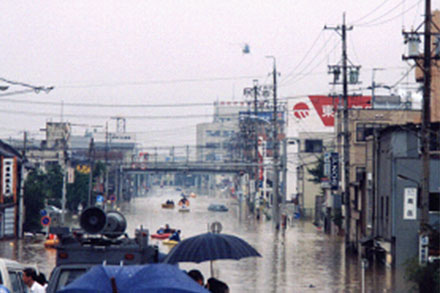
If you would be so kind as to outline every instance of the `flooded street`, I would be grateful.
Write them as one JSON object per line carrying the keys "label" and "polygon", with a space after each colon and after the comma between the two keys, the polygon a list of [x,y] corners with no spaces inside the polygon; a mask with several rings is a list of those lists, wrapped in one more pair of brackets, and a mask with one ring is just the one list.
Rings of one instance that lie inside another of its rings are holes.
{"label": "flooded street", "polygon": [[[232,292],[361,292],[361,267],[357,257],[347,257],[344,252],[343,238],[327,235],[308,222],[295,221],[289,225],[285,231],[275,232],[271,222],[262,219],[257,221],[244,213],[240,221],[239,216],[239,207],[234,199],[218,199],[201,196],[190,200],[190,213],[181,213],[176,209],[162,209],[160,204],[171,198],[176,202],[180,199],[180,192],[163,188],[151,193],[147,198],[136,198],[129,204],[124,205],[121,210],[126,217],[128,224],[127,232],[132,237],[135,228],[142,225],[150,230],[151,235],[160,227],[169,224],[172,228],[181,229],[183,238],[187,238],[207,231],[209,222],[220,221],[223,227],[222,233],[232,234],[243,238],[260,252],[263,258],[248,258],[237,261],[221,260],[214,263],[214,275],[228,284]],[[42,271],[49,274],[55,263],[55,251],[51,249],[44,249],[41,240],[27,240],[23,242],[5,241],[1,242],[0,251],[2,257],[13,258],[25,263],[37,263]],[[372,267],[366,270],[366,292],[396,292],[391,270],[383,267]],[[210,262],[200,263],[183,263],[179,266],[186,270],[198,268],[207,279],[210,275]],[[229,208],[229,212],[211,212],[207,209],[210,203],[224,203]],[[160,251],[167,253],[170,249],[158,240],[152,240],[153,244],[159,245]]]}

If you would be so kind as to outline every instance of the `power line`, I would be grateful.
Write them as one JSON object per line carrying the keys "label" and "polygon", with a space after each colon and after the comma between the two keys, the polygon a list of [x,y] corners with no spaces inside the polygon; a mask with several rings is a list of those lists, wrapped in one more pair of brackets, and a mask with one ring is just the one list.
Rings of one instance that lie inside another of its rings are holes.
{"label": "power line", "polygon": [[287,79],[299,68],[301,64],[305,61],[309,54],[315,46],[317,42],[320,38],[324,30],[322,29],[316,38],[313,42],[309,49],[308,49],[306,53],[300,61],[295,65],[293,70],[284,77],[283,80]]}
{"label": "power line", "polygon": [[[322,51],[327,45],[332,38],[333,40],[333,35],[330,35],[328,39],[325,42],[307,65],[298,73],[294,75],[293,72],[280,83],[283,85],[292,78],[295,80],[299,75],[303,74],[303,72],[307,70],[307,69],[316,59]],[[311,71],[307,72],[310,73]],[[292,83],[294,82],[293,80]]]}
{"label": "power line", "polygon": [[356,25],[357,23],[358,22],[366,18],[371,15],[379,9],[389,1],[390,0],[386,0],[384,1],[380,4],[374,8],[369,12],[360,18],[354,21],[353,24]]}
{"label": "power line", "polygon": [[180,83],[203,82],[226,81],[230,80],[249,79],[262,78],[264,75],[259,75],[257,76],[247,76],[225,77],[213,77],[205,78],[183,79],[157,80],[145,81],[123,82],[101,83],[92,84],[64,85],[57,86],[57,88],[86,88],[107,87],[130,86],[139,86],[157,84],[165,84]]}
{"label": "power line", "polygon": [[[114,104],[92,103],[63,103],[64,106],[79,107],[89,107],[94,108],[92,107],[105,108],[166,108],[187,107],[211,106],[215,103],[184,103],[162,104]],[[38,101],[18,99],[5,99],[1,97],[4,95],[0,95],[0,102],[22,103],[26,104],[49,105],[56,106],[60,106],[59,102],[42,101]],[[23,93],[29,92],[28,90]]]}
{"label": "power line", "polygon": [[358,24],[355,26],[362,27],[375,26],[389,22],[403,15],[407,12],[412,9],[419,4],[422,0],[420,0],[416,3],[400,13],[399,14],[385,20],[379,21],[381,22],[375,22],[378,20],[383,19],[383,17],[389,14],[405,2],[405,0],[404,0],[383,14],[376,18],[368,22]]}

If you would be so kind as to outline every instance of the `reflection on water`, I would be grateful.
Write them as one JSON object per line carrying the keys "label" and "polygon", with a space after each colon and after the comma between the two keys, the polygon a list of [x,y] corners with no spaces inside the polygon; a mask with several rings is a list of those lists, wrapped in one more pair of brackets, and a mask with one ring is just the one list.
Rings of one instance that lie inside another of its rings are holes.
{"label": "reflection on water", "polygon": [[[257,221],[243,211],[241,220],[238,216],[240,213],[238,205],[230,199],[216,199],[200,196],[190,200],[190,213],[181,213],[176,210],[161,209],[161,203],[172,198],[176,203],[179,198],[179,192],[160,188],[157,192],[146,198],[136,198],[129,204],[123,206],[122,211],[126,216],[128,224],[127,232],[133,237],[135,227],[142,225],[154,233],[160,227],[167,224],[182,231],[182,237],[187,238],[207,231],[209,222],[220,221],[223,226],[223,233],[233,234],[246,240],[260,252],[263,258],[249,258],[238,261],[224,260],[214,262],[214,273],[216,277],[226,282],[233,292],[361,292],[361,267],[357,257],[347,257],[344,252],[343,238],[324,234],[309,223],[295,221],[285,231],[275,232],[271,223],[262,219]],[[44,249],[41,240],[29,240],[25,241],[0,241],[0,256],[15,259],[27,263],[37,263],[43,272],[49,273],[55,264],[55,251]],[[389,268],[372,266],[366,270],[366,292],[393,292],[393,277]],[[188,270],[194,268],[200,269],[207,279],[210,275],[210,262],[205,262],[200,264],[188,263],[181,264],[182,268]],[[213,202],[226,204],[229,208],[229,212],[208,212],[207,207]],[[170,250],[158,240],[152,240],[152,243],[159,245],[161,251],[166,253]]]}

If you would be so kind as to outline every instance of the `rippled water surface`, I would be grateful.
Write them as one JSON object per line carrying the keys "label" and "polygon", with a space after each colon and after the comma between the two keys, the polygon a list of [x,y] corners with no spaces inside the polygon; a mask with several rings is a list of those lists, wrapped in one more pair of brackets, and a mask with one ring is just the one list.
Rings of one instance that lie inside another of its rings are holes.
{"label": "rippled water surface", "polygon": [[[357,257],[347,257],[344,252],[343,238],[327,235],[308,222],[297,221],[290,224],[285,231],[275,231],[272,227],[272,223],[263,219],[258,221],[245,213],[244,208],[239,218],[240,211],[237,202],[231,199],[200,196],[190,200],[191,211],[187,213],[179,213],[177,209],[172,210],[162,209],[160,204],[171,198],[176,202],[180,197],[180,192],[166,188],[157,190],[145,198],[136,198],[130,203],[122,206],[121,210],[126,217],[128,224],[127,232],[132,236],[135,228],[142,225],[154,233],[161,226],[168,224],[173,228],[182,229],[182,237],[187,238],[207,231],[209,222],[220,221],[224,227],[222,233],[233,234],[246,240],[260,252],[263,258],[249,258],[238,261],[224,260],[214,262],[214,275],[228,284],[232,292],[361,292],[361,267]],[[42,239],[0,242],[0,253],[3,257],[12,258],[27,263],[37,263],[42,271],[48,274],[55,264],[55,251],[43,248]],[[366,292],[396,292],[391,270],[380,266],[372,266],[366,270]],[[200,269],[207,279],[210,275],[210,262],[200,264],[182,263],[181,268],[188,270],[194,268]],[[209,203],[225,203],[229,208],[229,212],[211,212],[207,210]],[[158,240],[151,240],[159,245],[161,251],[166,253],[170,250]]]}

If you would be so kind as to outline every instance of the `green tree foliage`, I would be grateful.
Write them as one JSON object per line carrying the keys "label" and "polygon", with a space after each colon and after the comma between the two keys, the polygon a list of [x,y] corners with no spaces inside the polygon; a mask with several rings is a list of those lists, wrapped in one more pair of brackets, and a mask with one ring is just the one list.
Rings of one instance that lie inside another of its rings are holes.
{"label": "green tree foliage", "polygon": [[319,156],[317,162],[312,169],[308,169],[308,172],[314,177],[308,180],[311,182],[313,182],[319,184],[321,183],[321,179],[326,176],[324,176],[324,159],[322,154],[320,157]]}
{"label": "green tree foliage", "polygon": [[63,182],[63,174],[60,165],[56,164],[49,167],[45,175],[44,182],[46,193],[46,198],[48,199],[48,203],[56,206],[61,207],[62,188]]}
{"label": "green tree foliage", "polygon": [[45,175],[42,171],[37,169],[30,172],[28,175],[24,185],[24,198],[25,214],[24,231],[38,231],[41,229],[40,218],[40,210],[44,209],[44,203],[46,196],[44,183],[45,181]]}
{"label": "green tree foliage", "polygon": [[67,189],[67,193],[66,197],[67,201],[67,208],[71,211],[76,211],[79,203],[86,204],[88,199],[89,179],[89,174],[85,174],[75,171],[75,179],[73,184],[68,184]]}
{"label": "green tree foliage", "polygon": [[106,170],[106,165],[102,161],[98,161],[95,165],[93,171],[93,177],[96,178],[104,175]]}
{"label": "green tree foliage", "polygon": [[[311,179],[308,179],[308,181],[313,182],[317,184],[320,184],[323,177],[325,177],[324,174],[324,159],[322,154],[318,159],[316,164],[315,164],[313,168],[309,169],[308,170],[309,174],[313,175]],[[320,190],[320,195],[324,195],[324,191],[321,187]]]}
{"label": "green tree foliage", "polygon": [[418,258],[413,258],[405,264],[405,278],[410,281],[416,284],[416,288],[420,292],[440,292],[440,262],[429,263],[425,266],[420,266],[418,262]]}

